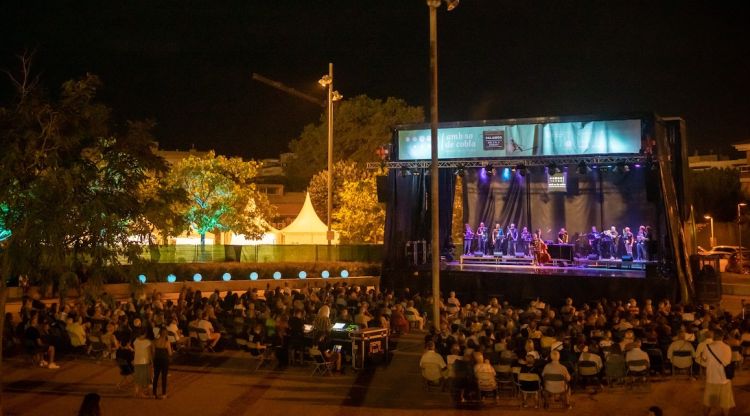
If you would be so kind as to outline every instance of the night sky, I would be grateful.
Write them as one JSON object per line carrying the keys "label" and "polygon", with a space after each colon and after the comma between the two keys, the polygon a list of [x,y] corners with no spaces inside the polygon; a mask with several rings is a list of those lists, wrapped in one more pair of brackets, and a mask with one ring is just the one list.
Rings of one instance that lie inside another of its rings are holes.
{"label": "night sky", "polygon": [[[251,80],[254,71],[306,92],[324,97],[316,81],[327,72],[327,62],[335,62],[335,86],[346,98],[361,94],[379,98],[396,96],[429,110],[428,55],[428,10],[424,0],[266,0],[224,1],[56,0],[5,0],[0,7],[0,68],[16,68],[15,54],[36,49],[35,67],[52,94],[63,81],[89,72],[99,75],[105,84],[99,97],[114,110],[116,121],[151,118],[159,123],[155,133],[163,149],[212,148],[223,154],[260,158],[277,156],[306,124],[318,121],[322,108]],[[439,11],[440,119],[444,121],[645,111],[686,118],[691,147],[703,149],[750,140],[750,7],[747,2],[685,1],[463,0],[455,11]],[[6,103],[11,94],[9,82],[0,81],[0,100]]]}

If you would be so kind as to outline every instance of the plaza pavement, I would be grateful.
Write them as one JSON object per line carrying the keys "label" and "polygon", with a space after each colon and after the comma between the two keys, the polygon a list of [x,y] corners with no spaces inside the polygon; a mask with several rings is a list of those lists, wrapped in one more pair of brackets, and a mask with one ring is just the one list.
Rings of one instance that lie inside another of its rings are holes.
{"label": "plaza pavement", "polygon": [[[307,416],[328,415],[477,415],[504,414],[537,415],[555,413],[565,413],[573,415],[644,415],[649,405],[660,405],[665,411],[665,415],[699,415],[704,382],[697,380],[688,380],[686,376],[654,378],[649,390],[619,388],[607,389],[597,394],[577,391],[573,396],[574,408],[570,410],[519,409],[517,399],[503,398],[498,406],[490,399],[482,410],[457,410],[452,404],[448,394],[436,391],[426,392],[422,386],[418,366],[423,343],[423,334],[413,333],[401,338],[390,364],[358,372],[349,369],[344,376],[311,376],[312,367],[290,367],[280,372],[266,367],[254,372],[250,370],[254,363],[245,352],[233,351],[175,356],[170,370],[168,398],[164,400],[132,398],[132,389],[118,390],[115,385],[121,379],[115,364],[111,359],[97,362],[90,358],[62,359],[59,371],[31,367],[23,357],[17,357],[6,361],[3,371],[4,384],[3,404],[5,415],[74,415],[85,393],[96,392],[102,396],[102,409],[105,416],[128,415],[240,415],[287,416],[299,414]],[[737,373],[734,390],[737,407],[733,415],[750,415],[750,365],[747,370]]]}

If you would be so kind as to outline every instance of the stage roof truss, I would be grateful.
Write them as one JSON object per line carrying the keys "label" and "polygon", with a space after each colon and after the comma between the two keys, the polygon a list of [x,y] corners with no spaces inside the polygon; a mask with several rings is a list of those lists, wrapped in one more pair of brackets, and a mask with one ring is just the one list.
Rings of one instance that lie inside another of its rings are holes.
{"label": "stage roof truss", "polygon": [[[569,157],[561,156],[499,158],[452,160],[443,160],[438,162],[438,168],[454,169],[459,168],[481,168],[490,165],[496,168],[515,167],[522,164],[526,167],[547,166],[553,163],[557,165],[577,165],[583,162],[588,166],[599,165],[634,164],[644,164],[650,162],[655,162],[650,155],[616,154],[603,155],[573,156]],[[367,169],[379,169],[383,168],[396,169],[404,168],[413,169],[426,169],[431,167],[431,161],[427,160],[412,161],[368,162]]]}

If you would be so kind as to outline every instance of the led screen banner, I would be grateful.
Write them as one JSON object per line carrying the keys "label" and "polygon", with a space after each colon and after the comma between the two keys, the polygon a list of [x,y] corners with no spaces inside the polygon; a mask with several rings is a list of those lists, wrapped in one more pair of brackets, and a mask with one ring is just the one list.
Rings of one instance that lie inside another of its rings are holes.
{"label": "led screen banner", "polygon": [[[496,158],[542,156],[566,156],[608,154],[637,154],[641,148],[641,119],[636,119],[623,120],[585,121],[525,124],[490,125],[467,127],[448,127],[438,129],[438,156],[440,160],[451,159]],[[431,159],[430,129],[419,130],[397,130],[398,159],[402,161]]]}

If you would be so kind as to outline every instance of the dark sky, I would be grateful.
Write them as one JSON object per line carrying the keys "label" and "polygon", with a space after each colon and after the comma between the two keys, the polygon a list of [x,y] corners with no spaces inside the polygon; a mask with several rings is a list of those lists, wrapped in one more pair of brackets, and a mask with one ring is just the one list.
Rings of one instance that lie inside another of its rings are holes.
{"label": "dark sky", "polygon": [[[0,8],[0,68],[15,68],[14,56],[26,49],[36,49],[36,66],[46,87],[55,92],[62,81],[90,72],[99,75],[105,84],[100,96],[113,109],[117,120],[151,118],[159,122],[155,135],[165,149],[214,148],[220,153],[260,158],[277,156],[307,123],[318,121],[322,109],[251,80],[250,73],[257,72],[311,94],[324,94],[316,82],[327,70],[327,62],[335,62],[336,87],[344,96],[399,97],[428,109],[428,10],[424,0],[245,0],[241,1],[77,0],[4,0]],[[750,7],[747,2],[687,1],[463,0],[454,12],[439,11],[440,121],[644,111],[685,117],[691,145],[703,149],[750,140]],[[10,92],[8,82],[0,81],[0,99],[7,102]]]}

